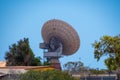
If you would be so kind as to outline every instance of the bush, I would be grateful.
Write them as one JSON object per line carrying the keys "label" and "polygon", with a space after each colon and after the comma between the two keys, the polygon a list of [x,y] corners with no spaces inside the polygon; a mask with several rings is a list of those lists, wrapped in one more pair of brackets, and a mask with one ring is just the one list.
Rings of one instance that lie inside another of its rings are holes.
{"label": "bush", "polygon": [[38,71],[29,71],[25,73],[20,75],[20,80],[77,80],[75,79],[67,73],[65,72],[64,72],[57,70],[49,70],[47,71],[42,71],[44,72]]}

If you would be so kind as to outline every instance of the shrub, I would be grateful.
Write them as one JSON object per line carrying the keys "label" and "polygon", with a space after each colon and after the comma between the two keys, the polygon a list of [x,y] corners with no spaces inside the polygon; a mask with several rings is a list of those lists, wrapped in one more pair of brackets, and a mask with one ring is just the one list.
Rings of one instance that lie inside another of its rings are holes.
{"label": "shrub", "polygon": [[47,71],[42,71],[44,72],[38,71],[29,71],[25,73],[20,75],[20,80],[77,80],[68,74],[68,73],[57,70],[49,70]]}

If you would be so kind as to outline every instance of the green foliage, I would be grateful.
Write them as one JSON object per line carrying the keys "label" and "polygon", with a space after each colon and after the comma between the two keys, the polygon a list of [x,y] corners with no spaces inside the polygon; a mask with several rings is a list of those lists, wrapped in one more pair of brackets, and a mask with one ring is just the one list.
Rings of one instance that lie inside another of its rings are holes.
{"label": "green foliage", "polygon": [[106,59],[105,58],[105,63],[107,66],[109,70],[115,70],[117,68],[115,59],[114,58],[110,58],[110,57]]}
{"label": "green foliage", "polygon": [[76,72],[80,71],[83,67],[84,66],[82,62],[80,61],[76,62],[66,62],[68,63],[64,64],[64,68],[69,71],[73,71]]}
{"label": "green foliage", "polygon": [[109,70],[114,70],[119,67],[120,67],[120,35],[116,36],[113,36],[115,37],[109,36],[102,36],[104,37],[100,38],[100,41],[96,41],[93,43],[94,51],[94,56],[99,62],[99,60],[103,55],[107,55],[108,57],[109,58],[105,59],[105,63]]}
{"label": "green foliage", "polygon": [[91,74],[104,74],[108,71],[106,70],[101,70],[95,69],[91,69],[89,70]]}
{"label": "green foliage", "polygon": [[44,66],[49,65],[51,65],[50,62],[46,61],[44,61],[43,64]]}
{"label": "green foliage", "polygon": [[57,70],[49,70],[47,71],[42,71],[44,72],[36,71],[28,71],[27,73],[21,74],[20,79],[21,80],[77,80],[72,77],[67,73]]}
{"label": "green foliage", "polygon": [[88,67],[84,66],[84,64],[80,61],[76,62],[68,62],[65,64],[64,65],[65,71],[66,69],[68,73],[73,74],[77,74],[75,73],[79,74],[83,73],[90,74],[105,74],[107,71],[108,73],[108,71],[104,69],[105,70],[101,69],[101,70]]}
{"label": "green foliage", "polygon": [[42,65],[42,64],[40,60],[41,60],[41,57],[34,57],[32,60],[31,66],[38,66]]}
{"label": "green foliage", "polygon": [[10,51],[6,52],[5,58],[7,63],[7,66],[32,66],[41,65],[40,58],[36,57],[38,58],[35,57],[31,48],[30,47],[28,38],[24,38],[24,40],[22,40],[18,41],[17,45],[15,42],[12,46],[9,46],[9,50]]}

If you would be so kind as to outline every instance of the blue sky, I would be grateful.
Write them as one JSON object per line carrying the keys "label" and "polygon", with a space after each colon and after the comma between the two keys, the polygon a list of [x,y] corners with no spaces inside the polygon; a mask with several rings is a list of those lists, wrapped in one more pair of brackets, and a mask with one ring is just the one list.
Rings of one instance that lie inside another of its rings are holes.
{"label": "blue sky", "polygon": [[108,35],[112,36],[120,34],[120,1],[118,0],[0,0],[0,35],[1,33],[0,40],[0,60],[4,60],[4,56],[6,51],[8,51],[8,46],[9,46],[14,43],[15,43],[19,40],[25,38],[23,37],[28,37],[29,39],[30,45],[32,49],[35,54],[35,56],[39,56],[43,57],[43,50],[39,49],[39,42],[43,42],[41,34],[41,30],[42,26],[47,20],[54,19],[60,19],[72,25],[73,27],[78,33],[80,37],[81,42],[79,50],[73,55],[69,56],[66,56],[60,59],[62,65],[67,62],[70,61],[77,61],[81,60],[84,64],[86,66],[88,66],[94,68],[99,68],[101,69],[106,68],[103,61],[105,57],[103,58],[98,62],[94,59],[94,53],[93,55],[94,50],[91,45],[95,40],[99,40],[100,37],[104,35]]}

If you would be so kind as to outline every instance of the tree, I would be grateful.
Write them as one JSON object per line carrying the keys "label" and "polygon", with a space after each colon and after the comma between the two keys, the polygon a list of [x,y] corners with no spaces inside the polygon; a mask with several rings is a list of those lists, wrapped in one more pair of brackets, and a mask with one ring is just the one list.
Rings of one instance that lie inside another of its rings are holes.
{"label": "tree", "polygon": [[16,43],[12,44],[12,46],[9,46],[9,50],[10,51],[6,52],[5,57],[7,64],[7,66],[32,66],[41,65],[41,62],[39,57],[35,57],[33,52],[31,48],[30,47],[28,38],[24,38],[23,40],[18,41],[17,45]]}
{"label": "tree", "polygon": [[92,68],[90,69],[89,70],[91,74],[97,74],[95,75],[100,74],[104,74],[108,71],[107,70],[101,69],[102,70]]}
{"label": "tree", "polygon": [[96,60],[97,58],[97,61],[99,61],[101,57],[105,55],[109,57],[106,59],[105,60],[105,64],[110,71],[113,70],[115,70],[120,67],[120,35],[118,35],[116,36],[111,37],[113,36],[104,36],[100,38],[100,41],[96,41],[93,43],[94,51],[94,56]]}
{"label": "tree", "polygon": [[69,74],[71,72],[79,72],[83,67],[83,63],[80,61],[76,62],[67,62],[65,65],[64,63],[64,67],[67,71],[68,69]]}

